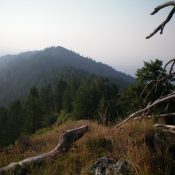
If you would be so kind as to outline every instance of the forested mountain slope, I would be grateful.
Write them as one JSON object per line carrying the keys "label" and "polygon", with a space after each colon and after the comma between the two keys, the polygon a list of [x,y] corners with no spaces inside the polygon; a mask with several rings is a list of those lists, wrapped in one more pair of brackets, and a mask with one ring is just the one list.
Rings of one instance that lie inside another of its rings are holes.
{"label": "forested mountain slope", "polygon": [[88,73],[107,77],[113,79],[120,88],[124,88],[130,84],[135,80],[130,76],[125,74],[117,71],[111,67],[102,63],[97,62],[89,58],[86,58],[72,51],[66,49],[62,47],[51,47],[45,49],[41,51],[36,51],[26,52],[16,55],[10,55],[4,56],[0,58],[0,105],[8,104],[10,102],[19,98],[23,98],[29,90],[34,85],[39,87],[48,84],[53,84],[59,80],[60,78],[64,79],[68,79],[74,74],[84,74]]}

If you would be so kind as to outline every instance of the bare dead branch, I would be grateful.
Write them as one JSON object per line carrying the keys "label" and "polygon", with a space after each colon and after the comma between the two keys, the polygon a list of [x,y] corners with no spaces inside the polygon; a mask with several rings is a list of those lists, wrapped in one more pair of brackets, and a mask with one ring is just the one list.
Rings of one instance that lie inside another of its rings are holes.
{"label": "bare dead branch", "polygon": [[152,117],[165,117],[170,116],[175,117],[175,113],[169,113],[167,114],[168,113],[164,114],[152,115]]}
{"label": "bare dead branch", "polygon": [[161,5],[157,6],[151,14],[152,15],[153,15],[160,11],[160,10],[169,6],[173,6],[173,8],[170,12],[168,16],[165,21],[162,22],[150,35],[145,38],[148,39],[155,35],[156,33],[160,31],[160,34],[163,34],[163,31],[166,25],[172,18],[175,12],[175,1],[170,1]]}
{"label": "bare dead branch", "polygon": [[[173,60],[168,61],[164,67],[162,72],[156,80],[153,80],[146,84],[142,92],[141,93],[140,97],[142,97],[148,89],[149,91],[147,93],[146,98],[145,96],[144,103],[145,103],[147,99],[151,94],[154,90],[156,94],[157,88],[162,82],[163,85],[163,82],[165,87],[164,90],[163,90],[161,95],[162,97],[167,89],[168,84],[170,85],[173,80],[174,80],[175,76],[174,68],[175,64],[175,59],[171,59]],[[166,71],[167,72],[169,73],[165,75],[164,75]],[[147,88],[151,87],[151,89],[150,90]],[[168,68],[169,65],[169,70],[167,70]]]}
{"label": "bare dead branch", "polygon": [[175,6],[175,1],[169,1],[169,2],[162,4],[156,7],[152,13],[150,14],[153,15],[157,13],[157,12],[163,8],[170,6]]}
{"label": "bare dead branch", "polygon": [[173,134],[175,137],[175,126],[173,125],[157,124],[155,124],[154,127],[154,129],[159,130],[160,130],[166,133]]}
{"label": "bare dead branch", "polygon": [[[166,64],[162,72],[158,78],[156,79],[158,80],[153,80],[146,84],[146,85],[141,94],[141,96],[143,95],[150,85],[154,85],[153,86],[146,96],[147,99],[150,94],[154,89],[156,91],[158,86],[160,83],[164,83],[165,84],[165,88],[173,81],[175,80],[175,74],[174,69],[175,63],[175,59],[172,59]],[[156,100],[151,104],[148,104],[145,108],[135,112],[136,113],[131,114],[130,116],[116,126],[116,128],[118,128],[122,126],[124,124],[131,120],[144,118],[143,117],[138,115],[142,115],[151,110],[152,110],[160,104],[165,102],[169,102],[171,100],[175,99],[175,90],[171,90],[168,95],[162,96]],[[160,34],[163,34],[163,31],[166,25],[172,18],[175,12],[175,1],[170,1],[161,5],[157,6],[151,14],[152,15],[153,15],[160,11],[160,10],[169,6],[173,6],[173,7],[165,21],[158,26],[150,35],[145,38],[148,39],[155,35],[156,33],[160,31]],[[170,66],[170,68],[167,75],[164,75],[168,66]],[[175,129],[172,131],[174,135],[175,133]],[[167,89],[164,89],[163,93]],[[159,126],[154,126],[157,127],[161,127]],[[163,75],[165,76],[162,76]]]}
{"label": "bare dead branch", "polygon": [[[164,119],[169,117],[174,118],[175,118],[175,113],[165,113],[167,114],[162,114],[152,115],[146,116],[147,119],[158,118],[163,118]],[[132,121],[140,121],[144,118],[141,116],[137,117],[136,117],[131,120]]]}
{"label": "bare dead branch", "polygon": [[156,101],[149,105],[145,108],[138,111],[132,114],[127,118],[121,122],[117,125],[116,124],[116,128],[119,128],[120,127],[127,122],[133,119],[139,115],[140,115],[148,111],[149,110],[153,109],[155,107],[164,102],[166,102],[170,100],[175,99],[175,92],[172,93],[160,98],[161,99],[157,99]]}
{"label": "bare dead branch", "polygon": [[[161,74],[160,75],[157,80],[153,80],[148,83],[147,83],[145,87],[141,93],[140,98],[146,91],[151,86],[152,86],[150,90],[147,92],[146,99],[144,99],[144,103],[145,101],[154,89],[156,92],[156,88],[161,84],[159,83],[165,83],[165,88],[167,88],[167,83],[171,82],[175,77],[174,67],[175,65],[175,59],[171,59],[173,60],[168,61],[165,65]],[[117,125],[116,124],[116,128],[118,128],[124,124],[125,123],[131,120],[136,119],[134,118],[139,116],[137,115],[141,115],[144,114],[149,111],[153,110],[160,104],[165,102],[169,102],[170,100],[175,99],[175,90],[173,89],[170,90],[167,95],[163,95],[163,94],[157,99],[152,103],[149,102],[145,108],[135,112],[135,113],[132,114],[127,118],[123,121]],[[168,73],[169,74],[163,74],[167,71]],[[166,70],[168,69],[168,68],[169,66],[169,71]],[[168,108],[168,105],[167,106]]]}
{"label": "bare dead branch", "polygon": [[52,158],[50,159],[54,159],[56,158],[60,155],[66,152],[72,147],[73,143],[77,141],[79,139],[86,133],[90,130],[89,129],[88,125],[86,125],[79,128],[74,129],[66,131],[63,135],[61,140],[59,144],[51,151],[47,153],[42,154],[37,156],[28,158],[21,161],[12,163],[5,167],[1,168],[0,169],[0,175],[1,175],[11,170],[17,166],[23,167],[32,163],[40,163],[47,159]]}

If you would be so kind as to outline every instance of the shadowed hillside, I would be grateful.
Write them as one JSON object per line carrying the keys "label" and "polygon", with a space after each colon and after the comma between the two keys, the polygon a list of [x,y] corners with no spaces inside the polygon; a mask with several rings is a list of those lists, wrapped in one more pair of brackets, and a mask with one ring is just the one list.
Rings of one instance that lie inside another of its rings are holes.
{"label": "shadowed hillside", "polygon": [[103,76],[110,78],[121,88],[126,87],[134,81],[132,77],[123,73],[117,71],[111,67],[102,63],[96,62],[90,58],[86,58],[72,51],[66,49],[62,47],[52,47],[39,51],[27,52],[16,55],[8,55],[0,58],[0,105],[6,104],[10,102],[19,98],[25,97],[26,94],[30,88],[35,85],[38,86],[42,86],[46,84],[53,84],[61,78],[69,79],[73,74],[77,74],[78,71],[80,75],[81,74],[86,74],[88,73]]}

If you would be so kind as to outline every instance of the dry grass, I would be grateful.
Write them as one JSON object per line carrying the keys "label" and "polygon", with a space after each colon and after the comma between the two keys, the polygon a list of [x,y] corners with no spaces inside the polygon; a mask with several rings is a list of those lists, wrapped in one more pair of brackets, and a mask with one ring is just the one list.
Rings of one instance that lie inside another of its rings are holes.
{"label": "dry grass", "polygon": [[[43,165],[39,167],[30,168],[31,174],[34,175],[81,175],[79,174],[85,175],[89,174],[88,171],[93,164],[99,157],[106,156],[116,159],[128,160],[133,164],[138,171],[140,175],[149,175],[153,174],[151,166],[152,156],[145,142],[145,136],[150,130],[153,124],[153,120],[136,121],[126,124],[118,130],[112,127],[107,127],[103,126],[91,121],[69,121],[64,124],[60,126],[56,126],[39,131],[29,139],[29,145],[24,149],[18,141],[14,147],[8,148],[4,151],[0,152],[0,167],[4,166],[11,162],[18,161],[24,158],[40,154],[41,153],[46,152],[54,148],[57,144],[62,133],[68,129],[74,128],[85,124],[89,125],[91,131],[78,141],[68,153],[60,157],[54,161],[49,160]],[[157,169],[157,175],[159,172]]]}

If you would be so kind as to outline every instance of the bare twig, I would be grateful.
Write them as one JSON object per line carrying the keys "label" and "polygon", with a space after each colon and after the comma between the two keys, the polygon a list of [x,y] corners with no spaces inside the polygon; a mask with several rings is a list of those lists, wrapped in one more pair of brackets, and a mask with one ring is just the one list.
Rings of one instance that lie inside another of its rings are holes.
{"label": "bare twig", "polygon": [[152,13],[150,14],[153,15],[157,13],[157,12],[163,8],[170,6],[175,6],[175,1],[171,1],[167,2],[156,7]]}
{"label": "bare twig", "polygon": [[[164,114],[160,114],[152,115],[144,116],[148,119],[157,118],[166,118],[170,117],[175,119],[175,113],[168,113]],[[131,120],[132,121],[141,121],[143,118],[143,116],[138,116],[140,117],[136,117]]]}
{"label": "bare twig", "polygon": [[175,126],[173,125],[157,124],[155,124],[154,127],[154,129],[159,130],[161,130],[163,132],[175,135]]}
{"label": "bare twig", "polygon": [[145,38],[148,39],[155,35],[156,33],[160,31],[160,34],[163,34],[163,31],[166,25],[172,18],[175,12],[175,1],[170,1],[161,5],[157,6],[151,14],[152,15],[156,14],[160,10],[169,6],[173,6],[173,8],[170,12],[168,16],[165,21],[158,26],[150,35]]}
{"label": "bare twig", "polygon": [[127,118],[117,125],[116,124],[116,128],[119,128],[120,127],[127,122],[133,119],[139,115],[140,115],[152,109],[162,103],[166,102],[170,100],[175,99],[175,91],[174,93],[166,95],[167,96],[161,97],[162,98],[156,100],[156,101],[149,105],[145,108],[138,111],[132,114]]}

